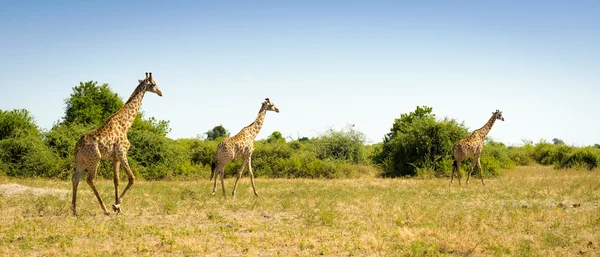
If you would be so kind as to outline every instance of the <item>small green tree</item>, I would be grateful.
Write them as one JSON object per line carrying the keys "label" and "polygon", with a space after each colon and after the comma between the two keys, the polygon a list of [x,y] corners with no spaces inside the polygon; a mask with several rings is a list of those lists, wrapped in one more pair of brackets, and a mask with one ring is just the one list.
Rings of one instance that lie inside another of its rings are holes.
{"label": "small green tree", "polygon": [[207,139],[210,140],[216,140],[216,139],[229,136],[229,132],[221,125],[217,125],[219,126],[216,126],[212,129],[207,131],[205,134],[207,135]]}
{"label": "small green tree", "polygon": [[335,160],[348,162],[357,164],[360,163],[365,163],[366,159],[365,148],[364,144],[366,140],[365,135],[361,132],[355,129],[354,130],[354,125],[348,125],[347,127],[339,131],[331,129],[321,136],[312,140],[312,144],[317,157],[322,160]]}
{"label": "small green tree", "polygon": [[554,145],[565,145],[564,141],[560,139],[556,138],[553,138],[552,140]]}
{"label": "small green tree", "polygon": [[280,132],[276,131],[275,131],[270,135],[266,138],[267,143],[281,143],[281,142],[285,143],[285,140]]}
{"label": "small green tree", "polygon": [[73,93],[65,101],[66,106],[65,111],[64,122],[69,123],[76,123],[84,125],[100,125],[111,115],[119,110],[123,106],[123,102],[119,96],[111,90],[108,84],[103,84],[99,86],[98,82],[92,81],[81,82],[79,86],[73,87]]}
{"label": "small green tree", "polygon": [[34,119],[28,111],[24,109],[17,109],[13,110],[7,111],[0,110],[0,140],[8,138],[15,137],[23,135],[37,135],[39,132],[37,127],[34,122]]}
{"label": "small green tree", "polygon": [[57,156],[53,154],[43,142],[38,128],[33,118],[27,110],[20,110],[4,111],[0,110],[0,168],[5,174],[10,176],[27,177],[35,176],[52,177],[58,173],[57,164]]}
{"label": "small green tree", "polygon": [[455,142],[467,136],[468,132],[464,125],[458,123],[454,120],[446,118],[438,120],[432,112],[432,108],[425,106],[418,106],[415,111],[405,114],[401,114],[400,118],[395,120],[389,133],[385,136],[381,147],[375,147],[373,157],[373,162],[382,166],[385,176],[395,177],[400,176],[409,176],[418,175],[418,171],[433,171],[438,175],[447,174],[450,170],[452,159],[452,148]]}

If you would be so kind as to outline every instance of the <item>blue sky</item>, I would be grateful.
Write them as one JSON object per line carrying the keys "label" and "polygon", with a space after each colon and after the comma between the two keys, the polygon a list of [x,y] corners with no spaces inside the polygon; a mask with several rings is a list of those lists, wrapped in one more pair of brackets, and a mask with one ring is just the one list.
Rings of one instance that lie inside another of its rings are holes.
{"label": "blue sky", "polygon": [[496,124],[488,136],[508,144],[520,144],[523,139],[534,140],[560,138],[569,144],[584,145],[600,143],[598,104],[600,86],[600,1],[140,1],[0,1],[0,109],[26,108],[31,111],[40,127],[48,129],[64,115],[64,101],[79,82],[92,80],[107,84],[124,99],[129,96],[145,71],[151,71],[164,94],[162,98],[148,93],[141,108],[147,115],[170,121],[172,138],[193,137],[221,124],[234,134],[253,121],[263,99],[268,96],[280,109],[281,113],[269,113],[259,139],[279,130],[285,136],[318,136],[330,128],[340,129],[351,123],[368,137],[369,143],[380,142],[395,119],[421,105],[431,106],[438,117],[449,117],[465,123],[471,130],[481,127],[497,108],[503,111],[505,121]]}

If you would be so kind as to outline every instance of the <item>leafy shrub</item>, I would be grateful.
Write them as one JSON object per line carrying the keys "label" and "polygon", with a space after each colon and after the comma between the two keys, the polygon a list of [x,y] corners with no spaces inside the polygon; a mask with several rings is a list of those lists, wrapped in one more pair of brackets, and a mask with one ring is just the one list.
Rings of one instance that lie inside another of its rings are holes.
{"label": "leafy shrub", "polygon": [[20,110],[4,111],[0,110],[0,168],[5,174],[10,176],[25,177],[39,176],[46,177],[53,177],[58,173],[57,162],[57,156],[52,153],[46,146],[42,140],[37,126],[35,125],[34,120],[27,110]]}
{"label": "leafy shrub", "polygon": [[509,157],[513,162],[514,164],[518,166],[523,166],[530,165],[535,162],[534,161],[533,159],[534,149],[533,145],[531,143],[527,143],[524,145],[519,147],[511,146],[507,147]]}
{"label": "leafy shrub", "polygon": [[364,134],[354,129],[351,124],[341,131],[335,131],[331,129],[321,136],[312,140],[313,147],[317,157],[322,160],[332,160],[343,161],[357,164],[366,162],[365,147],[364,145],[366,138]]}
{"label": "leafy shrub", "polygon": [[564,169],[565,168],[572,168],[587,169],[591,170],[598,167],[598,165],[600,162],[600,149],[592,147],[586,147],[584,148],[578,148],[573,150],[566,155],[564,159],[560,161],[559,167]]}
{"label": "leafy shrub", "polygon": [[373,162],[380,165],[383,169],[383,175],[392,177],[403,176],[414,176],[414,175],[433,172],[438,176],[447,174],[451,171],[452,149],[454,143],[468,135],[467,131],[463,124],[459,124],[454,120],[448,118],[437,120],[432,112],[432,108],[424,106],[422,107],[418,106],[415,111],[407,114],[402,114],[400,119],[396,119],[390,131],[384,138],[383,144],[374,148]]}
{"label": "leafy shrub", "polygon": [[487,140],[484,142],[484,146],[481,158],[482,167],[484,176],[495,176],[500,175],[499,172],[501,168],[507,169],[512,168],[516,166],[514,162],[511,158],[508,150],[505,144],[491,140]]}

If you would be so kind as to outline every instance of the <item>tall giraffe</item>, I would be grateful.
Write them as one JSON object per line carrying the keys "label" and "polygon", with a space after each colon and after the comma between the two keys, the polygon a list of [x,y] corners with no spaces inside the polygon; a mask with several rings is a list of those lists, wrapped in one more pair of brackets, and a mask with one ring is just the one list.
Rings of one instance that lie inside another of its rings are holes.
{"label": "tall giraffe", "polygon": [[246,165],[248,165],[252,187],[254,191],[254,195],[258,196],[255,186],[251,164],[251,157],[254,150],[254,140],[262,127],[267,111],[274,111],[279,114],[279,109],[267,97],[262,105],[254,122],[242,129],[239,133],[232,137],[226,138],[218,144],[217,151],[217,157],[211,166],[214,177],[214,184],[212,192],[214,196],[217,185],[217,176],[220,176],[223,193],[225,197],[224,178],[224,166],[231,161],[235,159],[242,159],[243,162],[238,172],[232,193],[232,197],[235,197],[238,182],[243,172]]}
{"label": "tall giraffe", "polygon": [[[127,152],[130,147],[130,143],[127,138],[127,132],[136,117],[143,99],[145,92],[152,92],[162,97],[161,91],[152,77],[152,73],[146,73],[146,78],[143,80],[139,80],[139,84],[122,108],[117,112],[110,116],[102,126],[83,135],[76,144],[76,165],[72,179],[73,186],[72,207],[73,214],[77,216],[76,209],[76,202],[77,190],[80,178],[84,171],[88,170],[87,182],[94,192],[105,214],[109,214],[95,186],[94,181],[98,166],[101,160],[109,159],[113,161],[115,196],[115,204],[111,206],[116,214],[121,213],[120,204],[124,196],[134,183],[135,177],[129,166],[127,159]],[[129,178],[128,184],[119,197],[118,189],[120,164],[123,164],[125,170]]]}
{"label": "tall giraffe", "polygon": [[483,141],[485,137],[490,131],[496,120],[500,120],[504,121],[501,111],[497,110],[491,114],[493,115],[484,126],[472,132],[470,136],[457,142],[453,148],[453,153],[454,161],[452,166],[451,185],[453,181],[455,170],[460,184],[461,183],[460,166],[462,161],[467,158],[472,158],[473,164],[471,170],[468,174],[466,182],[468,185],[470,176],[473,171],[475,165],[477,164],[481,179],[483,185],[484,184],[480,159],[483,148]]}

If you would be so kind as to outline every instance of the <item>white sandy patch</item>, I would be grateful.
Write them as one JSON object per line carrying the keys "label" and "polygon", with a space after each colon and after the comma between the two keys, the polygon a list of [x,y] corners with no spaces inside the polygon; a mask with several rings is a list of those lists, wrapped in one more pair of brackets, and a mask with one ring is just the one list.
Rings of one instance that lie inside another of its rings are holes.
{"label": "white sandy patch", "polygon": [[57,196],[62,195],[66,195],[68,192],[68,190],[49,188],[37,188],[25,186],[12,183],[14,184],[0,184],[0,195],[7,197],[11,197],[28,192],[30,192],[34,195],[38,196],[47,195],[55,195]]}

